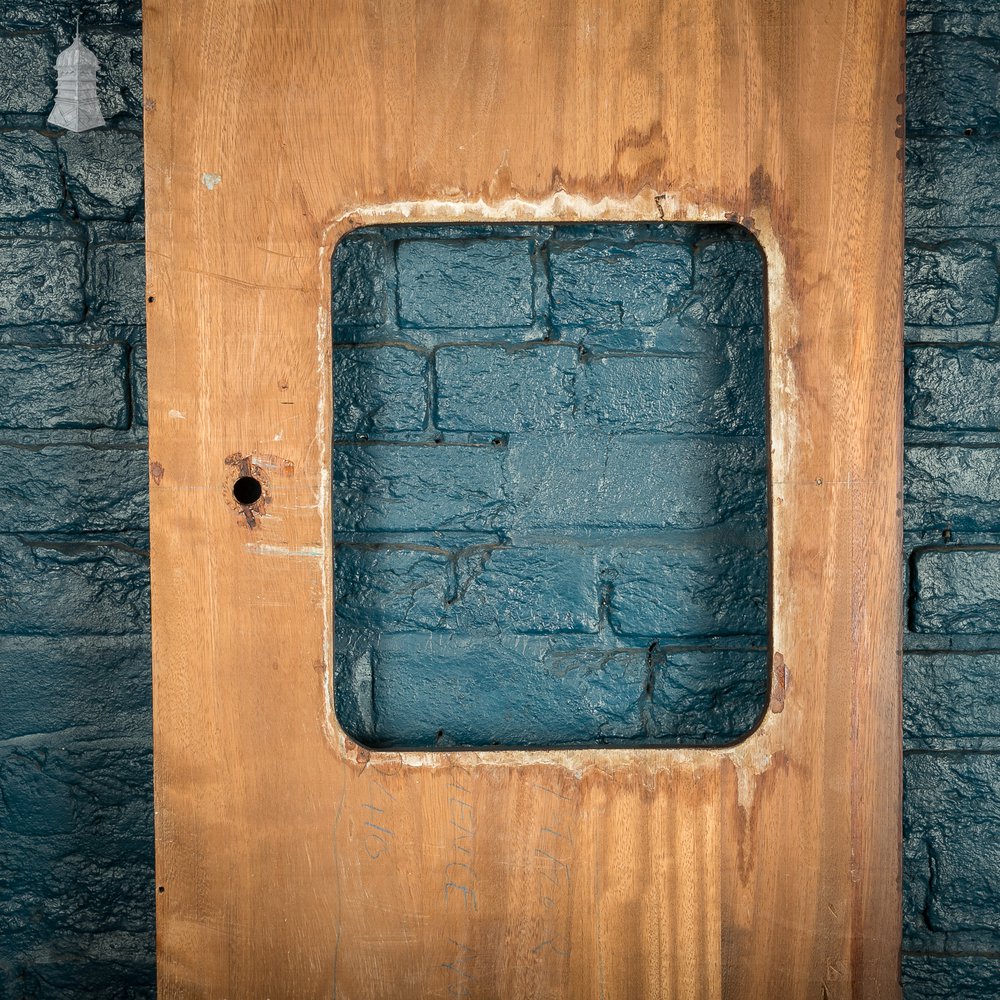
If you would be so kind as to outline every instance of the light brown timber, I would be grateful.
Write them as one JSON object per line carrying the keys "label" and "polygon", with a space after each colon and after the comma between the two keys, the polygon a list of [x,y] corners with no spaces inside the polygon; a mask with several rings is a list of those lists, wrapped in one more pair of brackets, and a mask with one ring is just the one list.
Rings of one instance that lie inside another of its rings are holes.
{"label": "light brown timber", "polygon": [[[896,3],[874,0],[146,0],[144,36],[155,746],[159,998],[401,1000],[461,996],[507,1000],[898,998],[900,826],[901,115],[903,18]],[[392,754],[366,751],[346,740],[332,713],[332,630],[330,253],[349,228],[374,221],[735,219],[755,231],[767,255],[774,681],[771,709],[754,735],[732,749]],[[248,519],[229,492],[241,468],[262,476],[267,501]]]}

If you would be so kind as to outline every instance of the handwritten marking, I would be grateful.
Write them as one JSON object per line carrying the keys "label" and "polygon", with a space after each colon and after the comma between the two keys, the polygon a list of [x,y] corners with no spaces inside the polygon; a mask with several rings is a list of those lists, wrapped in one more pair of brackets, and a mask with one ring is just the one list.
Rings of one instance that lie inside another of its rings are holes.
{"label": "handwritten marking", "polygon": [[[571,942],[568,915],[572,882],[572,836],[554,824],[540,826],[537,845],[533,852],[535,859],[543,859],[538,868],[538,874],[544,883],[539,885],[539,899],[545,912],[539,931],[541,939],[531,950],[535,956],[549,951],[562,958],[568,958],[571,951]],[[554,791],[551,793],[562,800],[571,798]]]}
{"label": "handwritten marking", "polygon": [[376,823],[369,819],[362,824],[365,831],[363,846],[369,858],[374,861],[380,858],[383,854],[388,853],[395,838],[395,832],[390,826],[381,825],[389,820],[381,818],[386,814],[386,810],[381,806],[376,805],[373,800],[375,796],[374,792],[375,788],[391,801],[395,799],[382,784],[376,780],[370,779],[368,783],[369,799],[362,803],[362,808],[379,815],[380,823]]}
{"label": "handwritten marking", "polygon": [[448,985],[448,995],[454,997],[466,997],[471,995],[469,984],[476,982],[475,976],[471,972],[459,967],[465,964],[473,963],[477,955],[475,950],[452,938],[448,938],[449,943],[455,946],[459,953],[452,961],[443,963],[440,967],[452,976],[459,977],[459,981],[452,980]]}

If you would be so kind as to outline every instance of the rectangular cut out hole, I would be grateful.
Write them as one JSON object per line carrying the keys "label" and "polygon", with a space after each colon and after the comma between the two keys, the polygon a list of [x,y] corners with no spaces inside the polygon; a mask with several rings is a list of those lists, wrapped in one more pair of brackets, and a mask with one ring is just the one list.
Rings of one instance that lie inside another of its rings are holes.
{"label": "rectangular cut out hole", "polygon": [[338,243],[333,260],[336,713],[347,734],[364,745],[382,748],[724,745],[745,737],[763,715],[769,692],[768,537],[764,259],[758,243],[739,225],[682,223],[531,226],[389,226],[355,230]]}

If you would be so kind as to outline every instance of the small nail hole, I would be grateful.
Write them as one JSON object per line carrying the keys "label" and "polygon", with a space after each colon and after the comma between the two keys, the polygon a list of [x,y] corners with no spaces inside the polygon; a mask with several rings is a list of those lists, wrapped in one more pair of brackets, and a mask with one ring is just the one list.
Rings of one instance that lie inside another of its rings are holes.
{"label": "small nail hole", "polygon": [[155,296],[151,295],[147,298],[148,303],[153,303],[155,300]]}
{"label": "small nail hole", "polygon": [[262,495],[262,487],[260,481],[256,478],[252,476],[242,476],[234,483],[232,491],[234,497],[239,504],[246,506],[251,505],[259,500]]}
{"label": "small nail hole", "polygon": [[161,886],[158,887],[157,892],[161,894],[165,892],[165,887],[161,885]]}

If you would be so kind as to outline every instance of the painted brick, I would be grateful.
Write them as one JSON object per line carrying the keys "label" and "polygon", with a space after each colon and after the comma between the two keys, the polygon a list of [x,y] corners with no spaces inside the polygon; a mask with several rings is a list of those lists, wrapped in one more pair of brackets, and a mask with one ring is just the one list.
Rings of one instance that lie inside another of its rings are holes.
{"label": "painted brick", "polygon": [[[6,972],[10,981],[16,981],[23,997],[44,997],[48,1000],[78,1000],[82,997],[99,997],[103,1000],[156,1000],[156,972],[154,959],[131,961],[127,959],[94,958],[87,954],[88,948],[74,937],[53,942],[44,948],[44,958],[31,957],[23,963],[0,963],[0,974]],[[92,949],[94,954],[153,955],[153,946],[144,942],[140,947],[131,947],[116,937],[110,946],[99,940]]]}
{"label": "painted brick", "polygon": [[1000,368],[1000,349],[986,347],[946,348],[912,348],[907,351],[906,394],[906,420],[908,425],[915,428],[935,430],[989,430],[1000,426],[1000,396],[997,392],[997,375]]}
{"label": "painted brick", "polygon": [[755,545],[749,540],[743,544],[713,545],[694,536],[686,547],[652,548],[619,551],[613,555],[603,574],[610,585],[608,620],[615,633],[621,636],[641,638],[679,638],[751,634],[765,634],[767,629],[767,556],[762,542]]}
{"label": "painted brick", "polygon": [[404,447],[373,445],[360,447],[339,444],[334,453],[334,522],[339,531],[433,531],[494,530],[510,520],[510,505],[505,496],[502,449],[488,446],[416,446]]}
{"label": "painted brick", "polygon": [[911,613],[911,627],[917,632],[960,633],[979,633],[1000,632],[1000,548],[958,548],[918,552],[915,564]]}
{"label": "painted brick", "polygon": [[[68,638],[6,637],[0,640],[0,685],[4,692],[4,712],[0,714],[0,743],[47,733],[76,732],[87,735],[113,733],[122,738],[148,741],[151,733],[151,703],[149,697],[151,675],[149,636],[121,637],[86,637]],[[140,802],[149,796],[147,790],[140,790]]]}
{"label": "painted brick", "polygon": [[958,447],[928,447],[908,446],[904,453],[904,522],[908,530],[942,530],[946,528],[968,531],[1000,530],[1000,449],[993,447],[970,448]]}
{"label": "painted brick", "polygon": [[533,317],[532,266],[529,240],[481,239],[472,241],[400,240],[397,250],[399,317],[403,325],[437,328],[467,327],[486,328],[529,326]]}
{"label": "painted brick", "polygon": [[588,530],[598,528],[627,529],[698,528],[735,520],[766,524],[766,504],[761,484],[767,480],[764,447],[740,440],[682,439],[672,436],[640,436],[559,434],[527,436],[510,440],[507,463],[514,529]]}
{"label": "painted brick", "polygon": [[[113,745],[102,748],[71,742],[60,746],[38,747],[19,745],[0,748],[0,785],[5,789],[0,804],[0,827],[7,836],[51,836],[114,827],[126,832],[132,829],[149,828],[151,810],[148,798],[142,791],[151,774],[151,753],[137,753],[131,745]],[[109,788],[106,781],[113,775],[116,787]]]}
{"label": "painted brick", "polygon": [[696,246],[694,256],[694,298],[685,310],[685,317],[689,320],[723,326],[762,326],[764,322],[764,270],[763,253],[748,232],[745,238],[726,237],[709,239]]}
{"label": "painted brick", "polygon": [[366,741],[380,745],[424,746],[437,745],[481,745],[486,732],[494,745],[584,744],[637,739],[643,732],[641,707],[644,697],[645,667],[641,660],[611,657],[602,666],[554,671],[549,660],[559,644],[553,638],[517,636],[486,639],[436,633],[425,635],[383,635],[372,654],[374,699],[377,705],[376,730]]}
{"label": "painted brick", "polygon": [[389,250],[382,239],[350,235],[338,243],[333,256],[332,297],[333,304],[334,342],[341,343],[365,339],[352,332],[354,327],[377,327],[387,319],[387,276],[390,265]]}
{"label": "painted brick", "polygon": [[481,548],[458,559],[457,568],[457,594],[449,615],[459,630],[483,634],[532,633],[536,634],[575,633],[595,633],[598,628],[598,567],[595,551],[562,545],[545,546]]}
{"label": "painted brick", "polygon": [[334,424],[336,437],[360,434],[371,435],[395,431],[420,430],[425,426],[427,413],[427,358],[420,353],[399,347],[339,349],[334,352]]}
{"label": "painted brick", "polygon": [[995,901],[1000,893],[1000,771],[996,756],[989,754],[919,754],[908,755],[904,762],[905,797],[904,802],[904,918],[907,928],[919,933],[979,933],[989,938],[998,932]]}
{"label": "painted brick", "polygon": [[0,397],[5,400],[0,414],[0,428],[63,428],[126,427],[128,422],[125,352],[122,344],[112,344],[97,348],[52,347],[38,348],[0,348]]}
{"label": "painted brick", "polygon": [[0,633],[26,635],[87,635],[143,633],[149,626],[148,555],[127,544],[75,540],[37,539],[26,542],[12,536],[0,536]]}
{"label": "painted brick", "polygon": [[446,605],[452,593],[454,575],[451,563],[446,554],[418,549],[361,546],[338,544],[335,553],[336,610],[335,623],[338,642],[353,630],[368,635],[381,632],[439,628],[445,615]]}
{"label": "painted brick", "polygon": [[654,651],[649,653],[653,681],[648,732],[651,737],[670,743],[709,745],[733,742],[751,731],[768,701],[770,682],[767,653],[763,651],[711,650],[704,651],[666,652]]}
{"label": "painted brick", "polygon": [[443,430],[481,431],[486,433],[557,429],[572,423],[575,404],[575,385],[578,366],[576,347],[553,344],[516,350],[493,347],[468,346],[443,348],[435,353],[437,399],[436,424]]}
{"label": "painted brick", "polygon": [[83,247],[78,242],[29,239],[0,239],[0,325],[14,326],[48,322],[57,323],[79,322],[83,314]]}
{"label": "painted brick", "polygon": [[906,115],[908,131],[960,132],[970,125],[985,131],[996,131],[1000,125],[1000,101],[996,84],[1000,60],[995,42],[938,32],[910,33],[906,47],[907,93]]}
{"label": "painted brick", "polygon": [[553,244],[550,250],[550,265],[552,296],[552,321],[557,326],[638,327],[656,325],[678,310],[691,284],[691,249],[688,245],[658,242],[639,242],[627,244],[594,241],[583,244]]}
{"label": "painted brick", "polygon": [[34,28],[51,28],[58,25],[65,34],[61,45],[68,44],[71,39],[76,16],[83,11],[81,22],[81,33],[87,33],[93,24],[124,24],[136,26],[141,24],[141,0],[89,0],[83,5],[77,0],[6,0],[0,10],[0,27],[7,29]]}
{"label": "painted brick", "polygon": [[129,531],[144,529],[148,524],[148,463],[145,450],[71,445],[22,446],[0,445],[0,523],[7,532],[58,532]]}
{"label": "painted brick", "polygon": [[54,71],[55,51],[52,38],[47,34],[28,34],[9,37],[0,37],[0,92],[3,96],[2,113],[48,113],[54,98],[55,88],[55,75]]}
{"label": "painted brick", "polygon": [[[80,958],[143,952],[152,946],[153,910],[152,820],[150,796],[139,791],[151,782],[151,753],[132,748],[113,756],[96,748],[83,770],[89,768],[99,780],[82,782],[82,788],[103,784],[105,798],[134,798],[146,815],[137,808],[89,828],[84,823],[61,835],[6,835],[0,839],[0,869],[9,874],[0,886],[0,935],[18,960],[32,968],[39,959],[46,964],[73,953]],[[119,759],[124,763],[134,758],[145,763],[145,776],[134,783],[126,782],[124,774],[116,781],[113,768]],[[37,771],[31,777],[44,788],[46,775]],[[111,835],[115,822],[128,823],[116,837]]]}
{"label": "painted brick", "polygon": [[913,744],[947,741],[955,746],[972,745],[981,739],[1000,737],[1000,691],[996,682],[1000,674],[1000,654],[992,653],[911,653],[904,658],[904,737]]}
{"label": "painted brick", "polygon": [[105,322],[119,324],[143,324],[145,320],[145,256],[144,245],[140,242],[111,242],[96,244],[91,251],[87,290],[88,301],[95,316]]}
{"label": "painted brick", "polygon": [[902,978],[905,1000],[993,1000],[1000,995],[1000,961],[996,957],[924,955],[903,954],[902,963]]}
{"label": "painted brick", "polygon": [[60,136],[58,143],[69,195],[79,216],[84,219],[133,219],[142,208],[143,182],[142,137],[136,133],[105,128],[79,134],[67,133]]}
{"label": "painted brick", "polygon": [[904,254],[904,302],[906,322],[911,325],[944,326],[948,327],[992,323],[996,316],[998,297],[998,275],[993,245],[967,240],[952,240],[947,242],[931,245],[908,243]]}
{"label": "painted brick", "polygon": [[146,346],[143,342],[130,351],[130,368],[132,403],[132,417],[135,423],[140,426],[144,426],[148,423],[147,354]]}
{"label": "painted brick", "polygon": [[123,114],[139,120],[142,116],[142,67],[141,34],[134,32],[123,32],[117,28],[107,29],[95,29],[87,32],[85,41],[98,58],[101,69],[98,78],[98,95],[103,115],[107,122]]}
{"label": "painted brick", "polygon": [[57,212],[62,205],[63,197],[56,147],[50,139],[31,132],[0,132],[0,218],[16,219]]}
{"label": "painted brick", "polygon": [[959,227],[966,228],[1000,225],[1000,201],[996,197],[996,179],[1000,174],[1000,139],[990,138],[910,138],[906,145],[906,212],[907,226],[910,231],[930,227]]}
{"label": "painted brick", "polygon": [[751,433],[763,436],[765,387],[761,350],[760,361],[743,366],[730,365],[725,360],[710,357],[616,356],[593,359],[581,368],[581,408],[584,419],[603,429],[619,431],[691,433]]}
{"label": "painted brick", "polygon": [[[345,732],[358,742],[371,745],[375,740],[375,730],[373,692],[373,671],[377,655],[375,647],[379,640],[378,634],[364,628],[340,627],[336,622],[339,606],[335,614],[335,631],[334,652],[335,666],[334,689],[334,710],[337,718]],[[382,636],[383,641],[388,637],[388,633]]]}

